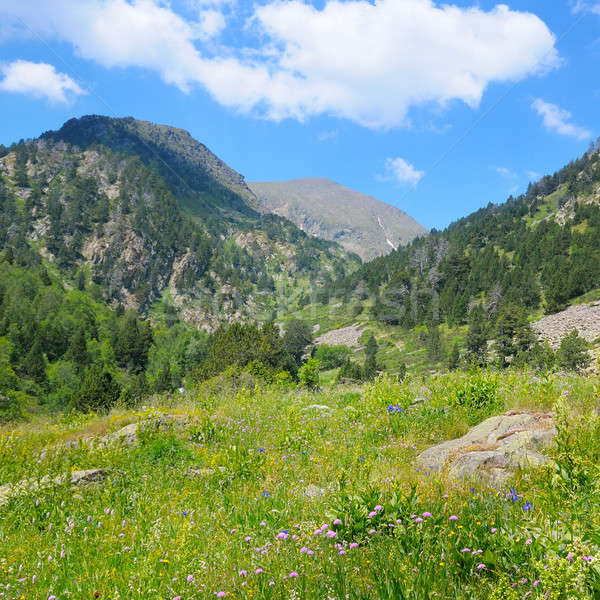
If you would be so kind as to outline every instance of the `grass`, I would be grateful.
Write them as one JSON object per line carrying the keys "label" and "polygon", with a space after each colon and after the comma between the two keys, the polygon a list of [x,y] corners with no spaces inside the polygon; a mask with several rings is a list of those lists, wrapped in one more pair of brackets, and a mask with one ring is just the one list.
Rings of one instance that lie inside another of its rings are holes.
{"label": "grass", "polygon": [[[16,497],[0,508],[0,597],[8,599],[48,598],[207,599],[216,597],[282,599],[382,599],[596,598],[600,589],[599,556],[600,522],[597,469],[600,426],[596,412],[597,382],[576,376],[538,378],[525,374],[455,374],[412,378],[400,383],[386,377],[366,386],[329,386],[318,392],[270,388],[217,393],[207,385],[140,410],[117,410],[108,416],[70,415],[3,428],[0,439],[0,483],[6,483],[95,467],[109,469],[106,482],[74,488],[64,485]],[[549,409],[568,392],[568,409],[555,452],[556,467],[515,474],[516,496],[484,487],[481,482],[453,482],[418,471],[413,464],[417,453],[435,443],[464,434],[471,425],[507,408]],[[135,447],[105,446],[87,441],[155,412],[188,414],[188,426],[145,433]],[[454,406],[452,400],[468,379],[471,383],[494,382],[495,402],[478,410]],[[401,405],[404,411],[389,413],[389,404]]]}

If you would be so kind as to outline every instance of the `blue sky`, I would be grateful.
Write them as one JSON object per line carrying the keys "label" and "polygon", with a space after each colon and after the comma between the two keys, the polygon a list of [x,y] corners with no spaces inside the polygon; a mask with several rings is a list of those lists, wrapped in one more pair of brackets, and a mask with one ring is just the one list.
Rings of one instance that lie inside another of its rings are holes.
{"label": "blue sky", "polygon": [[403,209],[428,228],[440,228],[482,206],[524,191],[529,181],[557,169],[583,153],[600,134],[600,81],[600,2],[559,0],[491,2],[458,1],[442,5],[432,0],[316,1],[174,0],[168,3],[157,0],[3,0],[0,6],[0,143],[8,144],[58,127],[70,117],[91,114],[134,117],[185,128],[250,181],[274,181],[313,176],[327,177]]}

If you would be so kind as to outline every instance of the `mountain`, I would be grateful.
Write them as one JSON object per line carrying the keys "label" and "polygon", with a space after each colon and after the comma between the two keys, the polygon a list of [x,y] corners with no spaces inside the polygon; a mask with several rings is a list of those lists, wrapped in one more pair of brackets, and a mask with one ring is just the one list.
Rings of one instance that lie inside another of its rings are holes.
{"label": "mountain", "polygon": [[[600,147],[597,143],[583,156],[556,172],[529,186],[527,192],[500,205],[491,204],[457,221],[442,231],[433,231],[403,247],[364,265],[330,290],[331,306],[353,306],[353,315],[367,315],[384,327],[400,326],[404,332],[417,331],[421,342],[440,346],[437,326],[443,324],[461,345],[461,350],[478,362],[487,351],[486,341],[495,340],[494,352],[503,367],[513,359],[545,361],[528,353],[541,351],[528,324],[542,315],[558,313],[573,303],[600,300]],[[580,332],[589,339],[595,338],[592,329]],[[460,328],[468,324],[468,335]]]}
{"label": "mountain", "polygon": [[310,237],[285,218],[258,212],[256,198],[241,176],[183,130],[129,118],[117,119],[100,116],[88,116],[68,121],[60,130],[47,132],[39,138],[0,149],[0,199],[3,208],[0,220],[0,247],[9,248],[20,264],[44,261],[66,282],[83,279],[96,296],[114,307],[120,304],[148,315],[159,300],[172,305],[185,320],[201,328],[213,329],[225,320],[268,320],[292,304],[310,296],[312,289],[357,268],[359,260],[334,243]]}
{"label": "mountain", "polygon": [[349,251],[358,254],[364,261],[388,253],[392,250],[411,241],[416,237],[426,233],[426,229],[401,210],[368,196],[342,186],[335,182],[325,178],[308,178],[282,182],[249,182],[248,186],[256,196],[261,210],[284,217],[295,223],[299,228],[313,236],[338,242]]}

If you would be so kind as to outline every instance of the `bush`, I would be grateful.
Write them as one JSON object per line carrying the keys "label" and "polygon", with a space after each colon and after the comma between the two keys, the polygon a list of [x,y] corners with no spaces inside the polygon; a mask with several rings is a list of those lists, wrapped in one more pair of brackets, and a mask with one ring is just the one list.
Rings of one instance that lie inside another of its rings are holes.
{"label": "bush", "polygon": [[591,359],[587,352],[588,346],[587,342],[584,338],[580,337],[578,331],[574,328],[561,342],[560,348],[557,353],[557,362],[559,367],[567,371],[579,371],[589,366]]}
{"label": "bush", "polygon": [[489,378],[485,373],[473,373],[456,388],[452,401],[453,405],[477,410],[492,411],[498,407],[498,403],[497,394],[498,384],[496,380]]}
{"label": "bush", "polygon": [[315,358],[311,358],[299,369],[298,376],[300,384],[311,389],[318,389],[320,381],[319,376],[319,361]]}
{"label": "bush", "polygon": [[96,366],[89,369],[84,378],[81,388],[74,401],[74,407],[78,410],[86,412],[92,411],[97,412],[106,412],[116,404],[120,396],[121,391],[120,387],[113,377],[110,372],[104,370],[100,367]]}
{"label": "bush", "polygon": [[331,346],[326,344],[323,344],[317,348],[314,354],[314,358],[318,359],[320,363],[320,368],[323,370],[329,370],[342,366],[350,356],[351,352],[350,348],[344,345]]}

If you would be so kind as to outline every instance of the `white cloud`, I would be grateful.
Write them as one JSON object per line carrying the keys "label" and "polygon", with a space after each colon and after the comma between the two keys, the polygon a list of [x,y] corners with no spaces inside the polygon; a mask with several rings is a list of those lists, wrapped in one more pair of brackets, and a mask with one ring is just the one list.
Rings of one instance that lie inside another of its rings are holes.
{"label": "white cloud", "polygon": [[600,14],[600,2],[596,1],[576,0],[572,4],[572,9],[574,13],[580,13],[584,12],[591,13]]}
{"label": "white cloud", "polygon": [[393,180],[400,184],[407,184],[412,186],[416,186],[425,174],[424,171],[417,170],[414,166],[402,158],[397,157],[395,158],[387,158],[385,162],[385,167],[387,174],[384,178],[381,179]]}
{"label": "white cloud", "polygon": [[509,169],[505,167],[493,167],[493,170],[498,174],[506,178],[510,178],[511,179],[516,177],[516,174],[514,173]]}
{"label": "white cloud", "polygon": [[199,11],[199,21],[197,25],[197,28],[200,38],[208,39],[219,35],[226,28],[226,22],[223,13],[215,9],[207,9]]}
{"label": "white cloud", "polygon": [[562,135],[582,140],[588,139],[592,135],[590,131],[582,127],[576,125],[570,122],[572,117],[570,112],[561,108],[556,105],[546,102],[541,99],[536,99],[532,104],[532,108],[541,116],[545,127]]}
{"label": "white cloud", "polygon": [[72,43],[78,55],[107,67],[139,67],[156,71],[164,81],[187,92],[201,85],[220,103],[246,113],[257,114],[275,120],[287,118],[302,120],[321,113],[345,118],[368,127],[383,128],[406,125],[411,106],[444,105],[457,100],[476,108],[489,83],[515,81],[554,68],[559,62],[553,34],[537,16],[499,5],[491,11],[438,4],[432,0],[356,0],[348,2],[327,0],[321,10],[297,0],[274,1],[258,7],[244,35],[257,34],[250,48],[203,48],[201,42],[218,35],[226,24],[222,12],[225,1],[201,0],[195,3],[200,11],[199,21],[189,22],[160,0],[27,0],[1,0],[0,21],[21,18],[34,33]]}
{"label": "white cloud", "polygon": [[526,175],[529,181],[532,182],[538,181],[542,176],[541,174],[537,172],[532,170],[527,170]]}
{"label": "white cloud", "polygon": [[20,93],[38,98],[44,98],[54,103],[68,103],[72,97],[86,93],[74,80],[64,73],[58,73],[53,65],[43,63],[36,63],[23,60],[16,60],[10,63],[0,66],[0,73],[4,76],[0,82],[0,90],[7,92]]}

